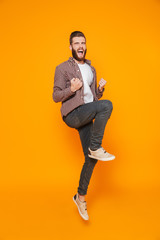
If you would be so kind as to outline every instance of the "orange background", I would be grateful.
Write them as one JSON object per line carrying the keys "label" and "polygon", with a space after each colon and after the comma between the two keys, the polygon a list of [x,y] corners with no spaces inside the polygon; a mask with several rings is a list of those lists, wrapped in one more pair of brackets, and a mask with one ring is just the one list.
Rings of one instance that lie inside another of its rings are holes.
{"label": "orange background", "polygon": [[[159,0],[111,1],[105,0],[73,1],[41,1],[17,1],[1,0],[0,5],[0,20],[1,84],[0,107],[1,111],[0,126],[1,137],[0,146],[1,163],[0,172],[0,208],[1,216],[0,239],[11,240],[88,239],[102,239],[117,240],[121,239],[156,240],[160,239],[159,225],[160,221],[160,192],[159,156],[160,126],[159,102],[160,78],[159,64],[160,48],[160,4]],[[103,147],[116,156],[115,160],[107,163],[98,162],[93,173],[88,190],[87,198],[88,210],[90,221],[86,222],[82,220],[72,199],[77,190],[81,170],[84,160],[78,133],[63,123],[60,112],[61,103],[54,103],[52,99],[53,82],[55,67],[60,63],[68,59],[71,55],[69,48],[69,36],[71,32],[80,29],[87,37],[87,53],[86,58],[90,59],[97,72],[98,81],[101,77],[107,80],[107,86],[102,99],[110,99],[113,104],[112,116],[108,122],[103,140]]]}

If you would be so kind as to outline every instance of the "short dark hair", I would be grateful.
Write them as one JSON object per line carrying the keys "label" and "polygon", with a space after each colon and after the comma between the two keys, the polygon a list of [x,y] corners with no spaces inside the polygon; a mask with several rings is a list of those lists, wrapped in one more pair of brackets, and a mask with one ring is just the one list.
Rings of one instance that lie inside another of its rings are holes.
{"label": "short dark hair", "polygon": [[72,43],[72,39],[75,37],[84,37],[86,41],[86,38],[84,34],[80,31],[75,31],[71,33],[69,41],[70,41],[70,46]]}

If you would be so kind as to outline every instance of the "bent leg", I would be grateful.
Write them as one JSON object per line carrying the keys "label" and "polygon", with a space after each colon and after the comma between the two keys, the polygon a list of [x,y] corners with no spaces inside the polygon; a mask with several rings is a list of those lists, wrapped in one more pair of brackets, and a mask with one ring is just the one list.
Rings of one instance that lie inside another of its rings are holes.
{"label": "bent leg", "polygon": [[103,137],[106,124],[112,112],[113,108],[112,102],[108,100],[98,100],[100,101],[96,101],[82,105],[77,108],[70,113],[65,117],[64,118],[65,123],[70,127],[78,129],[89,123],[94,119],[93,128],[90,145],[90,149],[92,150],[96,150],[101,147]]}

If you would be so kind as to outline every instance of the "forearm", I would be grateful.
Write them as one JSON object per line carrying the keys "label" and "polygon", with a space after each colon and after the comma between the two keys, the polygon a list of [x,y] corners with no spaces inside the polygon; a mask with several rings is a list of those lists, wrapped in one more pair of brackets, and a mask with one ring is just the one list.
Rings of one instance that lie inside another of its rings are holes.
{"label": "forearm", "polygon": [[71,97],[71,96],[75,94],[76,93],[71,91],[71,87],[70,87],[63,89],[63,90],[58,87],[54,87],[53,90],[53,100],[56,102],[62,102],[66,100]]}

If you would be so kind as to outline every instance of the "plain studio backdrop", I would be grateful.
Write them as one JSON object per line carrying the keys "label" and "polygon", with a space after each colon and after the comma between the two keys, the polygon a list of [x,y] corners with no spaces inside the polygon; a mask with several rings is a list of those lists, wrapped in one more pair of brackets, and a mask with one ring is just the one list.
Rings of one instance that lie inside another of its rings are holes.
{"label": "plain studio backdrop", "polygon": [[[159,144],[160,140],[160,114],[159,110],[160,98],[160,67],[159,63],[160,49],[160,4],[158,0],[111,1],[105,0],[71,1],[41,1],[18,1],[0,0],[0,50],[1,54],[0,63],[0,79],[1,83],[0,94],[0,107],[1,111],[0,124],[0,157],[1,161],[0,172],[0,201],[1,215],[0,240],[32,240],[67,239],[88,239],[129,240],[133,239],[144,240],[156,240],[160,239],[159,225],[160,178]],[[88,210],[90,221],[86,223],[82,220],[72,199],[77,190],[80,174],[84,161],[82,149],[77,130],[71,129],[62,121],[60,111],[61,103],[54,103],[52,97],[55,66],[70,58],[69,39],[70,33],[76,30],[83,31],[87,39],[87,51],[86,58],[91,60],[92,65],[96,68],[98,82],[102,76],[107,82],[103,98],[111,100],[113,104],[113,112],[107,124],[103,141],[103,147],[109,152],[115,154],[116,160],[109,162],[98,162],[94,170],[89,186],[87,198]]]}

